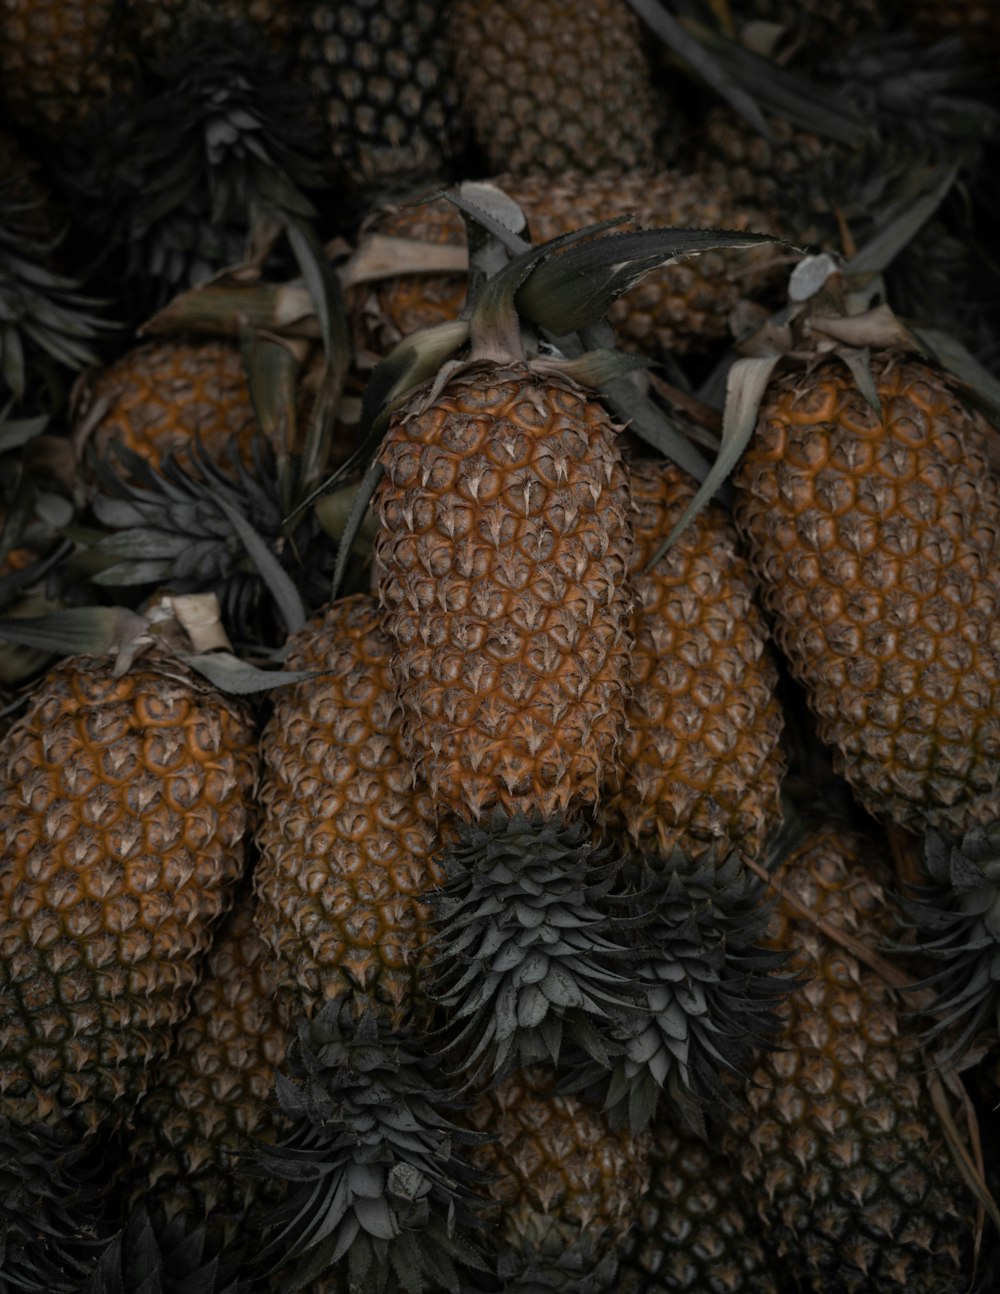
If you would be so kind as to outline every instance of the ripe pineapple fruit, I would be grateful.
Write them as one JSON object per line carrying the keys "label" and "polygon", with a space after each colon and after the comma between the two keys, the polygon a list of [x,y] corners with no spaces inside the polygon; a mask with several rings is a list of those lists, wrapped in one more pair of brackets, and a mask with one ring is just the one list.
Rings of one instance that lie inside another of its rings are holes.
{"label": "ripe pineapple fruit", "polygon": [[386,630],[396,647],[392,668],[402,704],[404,734],[419,774],[442,809],[474,823],[498,808],[553,817],[595,802],[618,744],[628,685],[629,657],[627,571],[631,555],[628,486],[611,418],[574,380],[512,362],[474,365],[453,378],[429,405],[423,391],[395,412],[380,454],[386,475],[376,500],[380,518],[377,554]]}
{"label": "ripe pineapple fruit", "polygon": [[[669,226],[770,230],[775,220],[733,197],[719,167],[692,174],[675,171],[626,171],[616,165],[589,175],[579,171],[553,176],[500,175],[493,181],[522,207],[536,243],[630,212],[640,227]],[[612,304],[609,314],[621,344],[654,355],[704,350],[728,334],[728,315],[741,300],[766,286],[774,260],[773,248],[767,246],[746,250],[719,249],[655,270]],[[465,301],[464,275],[397,275],[355,293],[355,311],[366,346],[380,354],[417,329],[457,317]],[[370,227],[385,236],[459,245],[465,242],[464,225],[456,208],[444,201],[390,211]]]}
{"label": "ripe pineapple fruit", "polygon": [[27,1128],[40,1122],[80,1136],[125,1115],[152,1077],[152,1066],[168,1051],[172,1027],[184,1016],[214,921],[225,909],[240,871],[256,764],[254,735],[245,712],[174,660],[150,652],[118,677],[112,659],[88,656],[70,658],[49,671],[0,747],[0,838],[4,845],[0,871],[0,1114]]}
{"label": "ripe pineapple fruit", "polygon": [[[780,899],[772,918],[771,943],[794,954],[791,965],[809,980],[786,1001],[778,1049],[761,1059],[750,1080],[747,1111],[734,1111],[723,1145],[750,1186],[767,1242],[777,1251],[783,1280],[810,1294],[940,1293],[968,1287],[977,1207],[949,1153],[925,1087],[927,1065],[906,1009],[879,975]],[[824,920],[876,949],[899,936],[883,889],[892,873],[869,841],[833,824],[812,833],[775,873],[774,882]]]}
{"label": "ripe pineapple fruit", "polygon": [[102,456],[115,441],[158,467],[169,453],[185,450],[197,436],[210,457],[219,460],[233,446],[249,465],[258,424],[251,398],[245,365],[239,347],[224,340],[200,339],[196,341],[180,339],[150,342],[131,350],[89,379],[78,401],[77,422]]}
{"label": "ripe pineapple fruit", "polygon": [[301,1015],[310,1016],[326,1001],[348,1000],[355,1010],[376,1009],[398,1028],[410,1015],[427,1023],[428,1003],[422,988],[428,960],[426,945],[433,933],[425,894],[439,883],[442,873],[434,859],[439,847],[434,808],[415,777],[400,736],[401,710],[391,683],[392,644],[382,630],[377,606],[368,595],[358,594],[335,603],[290,640],[287,667],[323,671],[315,678],[281,690],[262,740],[264,774],[260,793],[259,862],[255,872],[258,928],[276,957],[275,976],[284,998],[281,1008],[288,1025]]}
{"label": "ripe pineapple fruit", "polygon": [[636,1222],[622,1240],[619,1282],[623,1294],[759,1294],[783,1294],[779,1266],[770,1248],[768,1233],[758,1225],[750,1186],[742,1180],[732,1159],[721,1150],[715,1128],[705,1140],[678,1129],[664,1111],[651,1129],[650,1185],[636,1212]]}
{"label": "ripe pineapple fruit", "polygon": [[191,1012],[178,1028],[172,1052],[160,1066],[155,1081],[137,1106],[128,1135],[129,1178],[133,1199],[140,1197],[169,1221],[181,1216],[188,1227],[219,1219],[234,1234],[249,1209],[264,1193],[264,1182],[244,1174],[240,1156],[250,1151],[253,1138],[274,1141],[283,1127],[271,1104],[271,1088],[292,1036],[278,1017],[273,955],[255,927],[253,895],[247,887],[219,929],[192,997]]}
{"label": "ripe pineapple fruit", "polygon": [[465,117],[490,169],[558,176],[567,171],[594,171],[613,166],[627,171],[656,161],[657,130],[662,115],[643,48],[641,24],[624,0],[599,0],[582,6],[569,0],[512,0],[500,7],[485,0],[453,0],[449,25]]}
{"label": "ripe pineapple fruit", "polygon": [[[556,1091],[556,1072],[532,1065],[505,1079],[497,1088],[482,1095],[468,1112],[469,1122],[486,1136],[471,1152],[473,1163],[490,1175],[485,1189],[497,1206],[487,1218],[498,1231],[499,1267],[504,1274],[537,1280],[540,1288],[560,1288],[558,1273],[577,1269],[583,1276],[596,1276],[603,1268],[615,1276],[609,1258],[630,1228],[649,1182],[649,1136],[611,1130],[602,1111],[577,1097]],[[612,1288],[612,1279],[586,1286],[595,1290]]]}
{"label": "ripe pineapple fruit", "polygon": [[835,358],[776,377],[768,387],[755,432],[734,482],[738,494],[735,515],[779,643],[819,719],[819,735],[836,750],[837,765],[865,807],[919,832],[931,827],[956,832],[1000,817],[1000,566],[1000,499],[985,456],[986,423],[957,400],[946,378],[923,361],[886,351],[871,357],[881,416],[868,404],[847,367]]}
{"label": "ripe pineapple fruit", "polygon": [[694,496],[696,485],[678,468],[666,461],[632,460],[628,466],[633,505],[632,524],[635,542],[631,568],[634,597],[632,662],[633,686],[616,774],[600,802],[597,814],[606,832],[626,834],[631,848],[666,859],[676,849],[698,858],[714,844],[757,857],[767,836],[780,820],[780,786],[784,764],[779,742],[783,719],[775,693],[777,674],[766,645],[767,630],[754,604],[754,586],[729,517],[715,505],[701,512],[651,571],[646,566]]}

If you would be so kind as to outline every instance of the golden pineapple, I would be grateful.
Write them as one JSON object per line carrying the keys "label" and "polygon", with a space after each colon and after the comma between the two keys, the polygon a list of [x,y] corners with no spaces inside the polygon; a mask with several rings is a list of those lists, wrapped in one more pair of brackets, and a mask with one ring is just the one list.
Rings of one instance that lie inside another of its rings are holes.
{"label": "golden pineapple", "polygon": [[191,1012],[179,1027],[171,1055],[158,1068],[155,1082],[136,1108],[128,1140],[132,1190],[160,1206],[168,1220],[180,1215],[192,1226],[221,1213],[238,1221],[267,1188],[264,1180],[246,1175],[239,1155],[251,1149],[253,1139],[275,1140],[281,1126],[270,1101],[274,1077],[284,1060],[291,1035],[278,1018],[273,955],[254,925],[253,895],[247,888],[215,936],[202,978],[193,994]]}
{"label": "golden pineapple", "polygon": [[772,380],[738,475],[736,519],[773,622],[775,638],[808,693],[822,739],[835,748],[837,764],[866,808],[919,832],[929,827],[955,831],[1000,817],[1000,498],[985,453],[986,422],[959,402],[944,377],[921,361],[883,352],[872,358],[882,417],[867,403],[846,366],[834,359]]}
{"label": "golden pineapple", "polygon": [[429,910],[421,896],[441,880],[433,858],[439,847],[433,805],[417,783],[400,738],[401,711],[391,684],[392,644],[381,629],[379,611],[368,595],[356,595],[333,604],[291,640],[287,667],[323,671],[318,677],[281,690],[263,737],[264,776],[261,789],[260,860],[255,872],[258,928],[278,958],[275,977],[286,996],[287,1019],[312,1014],[327,1000],[348,997],[359,1007],[376,1006],[397,1026],[414,1010],[427,1010],[420,983],[427,964],[424,946],[430,937]]}
{"label": "golden pineapple", "polygon": [[[718,168],[690,174],[678,171],[626,171],[616,166],[591,174],[576,172],[553,177],[501,175],[492,180],[523,208],[535,244],[613,217],[631,214],[638,226],[717,227],[740,230],[774,231],[776,221],[735,196]],[[728,334],[728,317],[737,304],[767,284],[775,258],[773,247],[764,246],[748,250],[717,249],[653,271],[613,303],[609,315],[621,344],[654,355],[703,350]],[[415,330],[457,317],[465,301],[465,277],[457,275],[404,274],[375,283],[365,295],[358,291],[356,312],[366,326],[368,346],[381,354]],[[373,225],[374,232],[386,236],[460,245],[466,240],[461,215],[452,204],[443,201],[391,211]]]}
{"label": "golden pineapple", "polygon": [[696,486],[682,471],[667,461],[640,460],[629,463],[635,546],[631,567],[634,596],[632,665],[634,680],[618,774],[601,802],[599,814],[607,830],[626,833],[635,848],[667,858],[676,847],[697,858],[713,844],[759,855],[767,833],[780,821],[780,786],[784,761],[778,744],[783,720],[775,692],[777,675],[766,645],[767,631],[753,600],[754,587],[729,517],[717,505],[704,509],[652,571],[645,568],[694,495]]}
{"label": "golden pineapple", "polygon": [[596,802],[617,748],[628,691],[629,656],[627,572],[631,554],[628,487],[611,420],[600,404],[572,379],[513,363],[468,366],[429,404],[423,391],[395,412],[380,454],[386,476],[377,498],[381,526],[376,547],[386,630],[396,648],[391,666],[403,709],[403,735],[419,776],[442,809],[474,822],[496,808],[551,818]]}
{"label": "golden pineapple", "polygon": [[633,1137],[625,1130],[612,1131],[602,1110],[574,1096],[555,1091],[555,1072],[533,1065],[516,1073],[477,1100],[467,1115],[471,1124],[489,1138],[470,1152],[476,1166],[494,1176],[484,1187],[498,1206],[494,1215],[502,1246],[523,1260],[556,1263],[575,1246],[587,1245],[589,1262],[595,1267],[627,1234],[649,1182],[649,1134]]}
{"label": "golden pineapple", "polygon": [[90,380],[78,412],[79,419],[90,425],[94,447],[101,454],[116,440],[157,467],[169,452],[183,451],[197,435],[211,458],[220,460],[227,449],[235,448],[247,463],[252,461],[252,443],[258,427],[241,351],[235,344],[219,340],[173,340],[149,342],[127,353]]}
{"label": "golden pineapple", "polygon": [[[784,1025],[775,1050],[761,1058],[750,1079],[747,1110],[733,1111],[723,1148],[736,1159],[756,1201],[763,1233],[779,1255],[779,1271],[796,1287],[817,1294],[936,1294],[965,1288],[970,1276],[976,1208],[947,1147],[926,1088],[928,1069],[906,1001],[901,1003],[882,978],[782,900],[773,913],[770,943],[794,954],[788,968],[809,977],[782,1008]],[[825,921],[875,949],[900,936],[883,887],[892,874],[871,843],[834,825],[815,832],[778,868],[774,881]]]}
{"label": "golden pineapple", "polygon": [[148,653],[118,678],[111,659],[85,656],[69,659],[50,670],[0,746],[0,1040],[0,1114],[21,1125],[64,1123],[83,1133],[106,1121],[115,1103],[123,1113],[138,1099],[170,1044],[172,1028],[185,1015],[214,920],[227,908],[244,860],[243,844],[256,768],[254,733],[242,706],[223,697],[178,661]]}
{"label": "golden pineapple", "polygon": [[626,170],[655,162],[660,110],[643,47],[641,23],[624,0],[591,0],[586,5],[569,0],[511,0],[500,6],[489,0],[454,0],[449,24],[465,116],[490,169],[557,176],[568,170],[592,171],[612,166]]}

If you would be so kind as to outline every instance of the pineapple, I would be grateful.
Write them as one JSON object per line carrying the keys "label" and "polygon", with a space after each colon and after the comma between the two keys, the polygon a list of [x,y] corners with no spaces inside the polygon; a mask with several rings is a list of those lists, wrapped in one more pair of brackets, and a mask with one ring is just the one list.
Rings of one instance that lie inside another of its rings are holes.
{"label": "pineapple", "polygon": [[881,415],[866,401],[847,366],[833,357],[771,380],[754,434],[736,478],[736,519],[774,624],[775,638],[809,695],[821,738],[836,749],[838,766],[865,807],[917,832],[930,828],[958,832],[1000,816],[1000,565],[1000,498],[985,455],[986,423],[956,398],[947,379],[925,362],[888,351],[871,357]]}
{"label": "pineapple", "polygon": [[170,54],[191,39],[192,34],[207,32],[211,27],[231,24],[249,27],[264,36],[270,45],[278,47],[288,39],[292,26],[292,7],[279,0],[127,0],[138,44],[145,56],[155,58]]}
{"label": "pineapple", "polygon": [[281,1008],[289,1025],[301,1015],[310,1016],[326,1001],[347,1000],[355,1010],[376,1009],[396,1028],[411,1016],[428,1024],[428,1001],[423,991],[432,929],[426,895],[442,878],[435,856],[440,846],[434,810],[426,791],[416,782],[400,736],[401,712],[390,679],[393,645],[381,629],[379,612],[370,596],[359,594],[335,603],[290,641],[286,666],[323,672],[280,692],[263,738],[264,776],[260,793],[259,862],[254,876],[258,897],[257,925],[277,958],[274,974],[286,1000]]}
{"label": "pineapple", "polygon": [[[761,1059],[752,1076],[746,1112],[734,1111],[722,1149],[736,1160],[755,1200],[763,1232],[779,1257],[779,1269],[792,1288],[815,1294],[939,1294],[968,1287],[977,1207],[947,1149],[925,1086],[927,1066],[907,1012],[881,977],[780,899],[771,924],[770,943],[793,953],[792,965],[809,979],[786,1003],[778,1049]],[[823,920],[876,949],[900,933],[889,912],[884,886],[892,874],[871,843],[836,824],[814,831],[775,873],[775,883]]]}
{"label": "pineapple", "polygon": [[179,662],[153,652],[117,676],[110,658],[73,657],[49,670],[0,746],[0,838],[4,843],[0,882],[0,1115],[25,1128],[40,1124],[81,1136],[128,1113],[169,1048],[171,1028],[185,1015],[214,920],[225,910],[242,863],[256,763],[252,729],[241,706],[222,697]]}
{"label": "pineapple", "polygon": [[118,442],[156,467],[169,455],[189,448],[196,436],[211,459],[223,459],[230,448],[235,449],[244,462],[251,465],[258,425],[240,347],[228,341],[175,339],[149,342],[127,352],[108,367],[90,376],[77,399],[78,440],[89,440],[100,455],[105,455],[110,445]]}
{"label": "pineapple", "polygon": [[134,1114],[128,1139],[129,1178],[134,1198],[140,1195],[169,1222],[180,1216],[189,1227],[222,1217],[233,1232],[262,1191],[262,1182],[243,1174],[240,1156],[251,1150],[253,1137],[274,1141],[282,1128],[269,1099],[275,1075],[284,1060],[291,1034],[278,1019],[273,955],[255,928],[252,894],[247,887],[217,933],[200,981],[193,994],[191,1012],[178,1028],[175,1044]]}
{"label": "pineapple", "polygon": [[127,91],[134,78],[134,70],[122,40],[116,0],[6,0],[0,10],[0,82],[3,102],[14,119],[46,136],[58,138],[67,125]]}
{"label": "pineapple", "polygon": [[316,110],[325,124],[331,180],[349,201],[376,192],[403,194],[420,183],[449,176],[459,144],[458,99],[446,39],[446,29],[456,21],[441,0],[302,0],[296,26],[294,76],[308,87]]}
{"label": "pineapple", "polygon": [[[617,167],[589,175],[577,171],[553,177],[502,175],[491,181],[511,196],[524,210],[535,242],[541,242],[584,226],[632,212],[640,227],[663,225],[765,230],[775,228],[775,221],[732,197],[719,167],[690,175],[679,171],[627,172]],[[700,352],[727,335],[729,314],[743,298],[765,288],[775,260],[774,249],[765,246],[748,250],[718,249],[654,271],[614,303],[609,313],[621,343],[656,357],[668,353]],[[364,344],[381,354],[416,329],[457,317],[465,301],[465,280],[459,275],[431,276],[417,273],[397,275],[355,293],[355,311]],[[464,243],[465,235],[460,214],[450,203],[439,202],[391,211],[371,226],[379,235],[438,243]]]}
{"label": "pineapple", "polygon": [[[533,1288],[529,1276],[544,1289],[560,1289],[558,1274],[565,1270],[587,1276],[615,1272],[608,1259],[628,1232],[649,1181],[649,1138],[611,1130],[601,1112],[578,1098],[557,1092],[555,1072],[533,1065],[505,1079],[499,1087],[482,1095],[466,1115],[471,1125],[484,1134],[483,1142],[471,1150],[472,1161],[488,1175],[487,1190],[495,1205],[488,1219],[495,1229],[500,1273],[525,1280],[525,1288]],[[594,1291],[614,1288],[610,1279],[585,1287]],[[512,1280],[505,1288],[523,1288]]]}
{"label": "pineapple", "polygon": [[654,568],[645,569],[695,493],[695,484],[679,469],[666,461],[640,460],[629,462],[635,544],[632,565],[634,647],[632,651],[633,687],[617,774],[601,801],[598,814],[606,830],[626,834],[632,848],[667,859],[675,849],[698,858],[714,844],[753,856],[761,854],[766,836],[780,821],[780,786],[784,761],[778,744],[783,720],[775,692],[777,675],[766,645],[767,631],[753,601],[754,587],[729,519],[718,506],[703,510]]}
{"label": "pineapple", "polygon": [[499,808],[509,814],[537,812],[547,819],[595,803],[617,749],[629,686],[628,569],[632,554],[628,485],[610,416],[574,380],[514,362],[475,364],[456,375],[430,403],[422,391],[395,412],[380,455],[386,475],[377,499],[381,527],[376,549],[386,630],[395,645],[393,672],[403,708],[403,732],[418,772],[441,809],[475,823]]}
{"label": "pineapple", "polygon": [[626,171],[658,161],[657,135],[662,113],[643,47],[641,25],[625,0],[599,0],[582,6],[570,0],[510,0],[500,7],[489,0],[453,0],[449,25],[465,117],[490,169],[559,177],[569,171],[595,171],[614,166]]}
{"label": "pineapple", "polygon": [[896,4],[916,31],[926,40],[935,40],[955,36],[961,37],[972,54],[983,59],[992,70],[992,61],[1000,48],[1000,11],[992,0],[955,0],[947,5],[938,3],[934,0],[896,0]]}
{"label": "pineapple", "polygon": [[651,1130],[650,1188],[639,1204],[635,1224],[622,1240],[619,1280],[622,1294],[767,1294],[782,1294],[778,1265],[770,1249],[768,1233],[760,1228],[754,1214],[751,1190],[738,1173],[732,1160],[720,1149],[715,1131],[707,1140],[687,1133],[662,1114]]}

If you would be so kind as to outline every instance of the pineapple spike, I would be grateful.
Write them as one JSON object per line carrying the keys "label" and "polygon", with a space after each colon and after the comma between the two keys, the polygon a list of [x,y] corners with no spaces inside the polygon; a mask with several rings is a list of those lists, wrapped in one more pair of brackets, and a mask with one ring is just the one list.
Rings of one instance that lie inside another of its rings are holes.
{"label": "pineapple spike", "polygon": [[468,1070],[469,1082],[497,1081],[515,1069],[541,1060],[557,1065],[567,1041],[584,1050],[594,1064],[606,1069],[621,1045],[611,1040],[611,1025],[626,1036],[637,1028],[639,990],[631,972],[638,955],[629,936],[645,918],[616,913],[622,902],[610,894],[621,864],[592,849],[586,824],[496,811],[485,824],[459,827],[459,841],[442,855],[446,883],[433,899],[440,932],[432,968],[432,994],[452,1015],[445,1031],[444,1055]]}
{"label": "pineapple spike", "polygon": [[351,1001],[328,1002],[310,1022],[301,1022],[287,1060],[294,1078],[278,1076],[274,1092],[284,1114],[294,1122],[289,1135],[277,1145],[260,1144],[247,1171],[292,1182],[287,1199],[273,1212],[274,1235],[258,1256],[260,1262],[277,1259],[272,1272],[288,1260],[293,1288],[300,1288],[341,1259],[357,1294],[416,1294],[443,1287],[453,1294],[461,1290],[460,1270],[486,1270],[478,1242],[472,1236],[479,1226],[476,1213],[480,1203],[473,1189],[483,1176],[463,1160],[460,1148],[476,1145],[485,1138],[451,1122],[446,1112],[455,1105],[455,1093],[442,1088],[437,1070],[403,1030],[386,1035],[374,1011],[368,1011],[356,1022]]}

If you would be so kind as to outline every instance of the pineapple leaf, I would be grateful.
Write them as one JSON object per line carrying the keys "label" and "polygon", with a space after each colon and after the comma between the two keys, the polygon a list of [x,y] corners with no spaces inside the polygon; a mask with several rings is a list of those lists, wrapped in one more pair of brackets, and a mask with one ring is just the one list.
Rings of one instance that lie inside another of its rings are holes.
{"label": "pineapple leaf", "polygon": [[123,643],[145,635],[148,630],[148,620],[123,607],[78,607],[63,609],[48,615],[20,619],[0,618],[0,640],[49,651],[59,655],[92,654],[106,654]]}
{"label": "pineapple leaf", "polygon": [[247,695],[267,691],[280,686],[295,684],[320,676],[321,671],[298,670],[263,670],[227,652],[214,652],[186,655],[183,658],[187,664],[223,692],[236,695]]}
{"label": "pineapple leaf", "polygon": [[[518,310],[537,324],[560,336],[576,331],[601,319],[616,299],[653,270],[676,262],[679,258],[721,248],[747,248],[781,241],[769,235],[720,230],[659,228],[626,233],[607,238],[595,238],[561,252],[534,267],[515,295]],[[533,250],[537,253],[557,250],[555,240]],[[603,227],[597,226],[583,232],[590,236]]]}
{"label": "pineapple leaf", "polygon": [[627,0],[628,4],[645,23],[686,63],[701,76],[712,89],[762,135],[769,139],[771,135],[767,122],[753,98],[733,80],[728,71],[705,46],[687,32],[676,19],[656,0]]}
{"label": "pineapple leaf", "polygon": [[339,542],[337,560],[331,584],[331,601],[336,599],[345,574],[355,538],[359,534],[371,501],[384,473],[383,464],[377,459],[373,459],[369,465],[361,482],[358,487]]}
{"label": "pineapple leaf", "polygon": [[215,502],[229,520],[274,599],[290,635],[305,626],[308,616],[300,594],[294,583],[279,563],[272,550],[240,512],[220,493],[215,495]]}
{"label": "pineapple leaf", "polygon": [[723,419],[722,442],[719,453],[711,469],[678,521],[656,550],[644,569],[651,570],[711,499],[719,485],[729,476],[753,434],[761,402],[774,369],[781,359],[780,355],[742,358],[734,362],[727,379],[727,396]]}
{"label": "pineapple leaf", "polygon": [[961,165],[957,163],[950,167],[940,167],[931,175],[931,187],[881,230],[846,263],[845,273],[855,275],[884,272],[902,251],[910,245],[918,232],[936,212],[952,188],[961,170]]}

